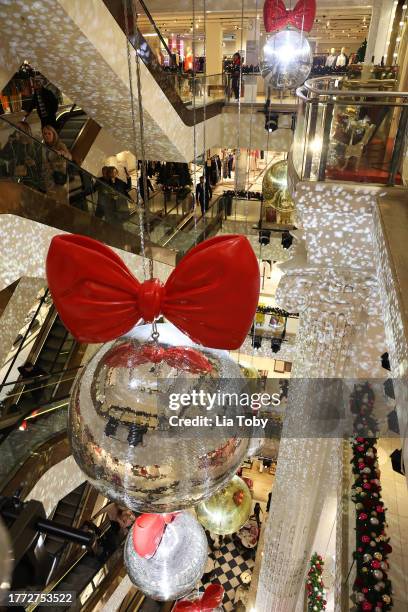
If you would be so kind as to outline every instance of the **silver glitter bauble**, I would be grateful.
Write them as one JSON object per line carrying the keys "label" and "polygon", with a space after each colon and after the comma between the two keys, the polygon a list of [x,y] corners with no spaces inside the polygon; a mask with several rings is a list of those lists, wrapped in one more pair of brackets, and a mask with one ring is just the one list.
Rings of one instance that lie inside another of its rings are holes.
{"label": "silver glitter bauble", "polygon": [[[193,344],[190,339],[167,323],[156,326],[160,335],[157,344],[150,341],[151,325],[138,326],[127,335],[103,345],[82,371],[74,386],[69,413],[69,428],[74,458],[91,483],[107,497],[138,512],[168,512],[193,506],[212,495],[229,481],[246,455],[249,439],[242,438],[238,423],[230,429],[219,428],[170,426],[169,417],[198,418],[218,415],[233,416],[238,408],[215,403],[210,413],[200,405],[179,406],[179,410],[170,410],[169,395],[202,390],[206,392],[237,393],[247,383],[238,366],[225,351],[207,349]],[[160,351],[169,356],[159,361],[145,357],[152,351]],[[200,367],[192,368],[189,360],[182,357],[189,349]],[[182,354],[174,361],[174,352]],[[201,363],[207,364],[208,370],[202,368]]]}
{"label": "silver glitter bauble", "polygon": [[13,566],[13,554],[8,531],[1,519],[0,520],[0,604],[2,603],[10,587],[10,583]]}
{"label": "silver glitter bauble", "polygon": [[261,71],[265,81],[266,88],[279,89],[279,90],[294,89],[304,83],[310,73],[313,61],[311,49],[310,45],[305,34],[298,31],[289,29],[269,35],[263,48],[263,52],[261,60]]}
{"label": "silver glitter bauble", "polygon": [[194,516],[188,512],[180,512],[166,528],[159,545],[154,555],[148,559],[142,557],[134,551],[132,529],[127,538],[124,553],[124,560],[130,579],[135,586],[152,599],[162,601],[175,600],[188,594],[195,586],[203,574],[208,556],[207,538],[203,529]]}
{"label": "silver glitter bauble", "polygon": [[383,574],[382,571],[378,570],[374,570],[373,573],[375,579],[379,581],[383,578]]}

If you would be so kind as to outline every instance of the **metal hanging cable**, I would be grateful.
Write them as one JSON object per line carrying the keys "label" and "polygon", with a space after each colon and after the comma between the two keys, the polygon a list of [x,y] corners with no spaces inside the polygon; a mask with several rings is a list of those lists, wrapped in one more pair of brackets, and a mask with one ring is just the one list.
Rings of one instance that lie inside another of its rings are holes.
{"label": "metal hanging cable", "polygon": [[196,105],[196,87],[197,89],[196,79],[196,23],[195,0],[192,0],[192,18],[193,24],[192,43],[193,65],[192,85],[193,111],[193,150],[194,162],[193,177],[193,210],[194,232],[194,244],[197,245],[198,238],[197,237],[197,200],[195,191],[197,183],[197,150]]}
{"label": "metal hanging cable", "polygon": [[[137,166],[138,166],[136,153],[138,148],[138,142],[136,126],[136,116],[133,85],[132,62],[132,55],[135,51],[130,41],[129,12],[128,0],[123,0],[123,5],[127,52],[127,58],[129,85],[132,126],[132,135],[134,144],[136,161],[136,177],[137,175]],[[142,258],[142,263],[144,280],[147,280],[148,272],[147,260],[145,251],[144,228],[144,211],[140,204],[139,191],[140,190],[136,189],[136,205],[139,218],[140,236],[140,242]]]}

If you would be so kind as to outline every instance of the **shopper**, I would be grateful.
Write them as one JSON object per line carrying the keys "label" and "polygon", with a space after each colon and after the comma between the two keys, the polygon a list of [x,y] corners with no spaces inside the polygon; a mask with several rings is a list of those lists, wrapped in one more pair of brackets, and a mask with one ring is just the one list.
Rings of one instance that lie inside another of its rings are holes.
{"label": "shopper", "polygon": [[232,80],[231,85],[235,100],[238,101],[240,96],[241,69],[241,55],[237,52],[233,55],[232,74]]}
{"label": "shopper", "polygon": [[107,186],[109,182],[109,166],[103,166],[101,172],[101,176],[97,180],[95,184],[94,189],[97,194],[97,202],[95,212],[95,216],[99,218],[103,218],[105,214],[105,210],[106,208],[105,203],[109,197],[109,189]]}
{"label": "shopper", "polygon": [[0,164],[3,160],[1,175],[8,176],[34,187],[38,187],[39,181],[39,145],[32,137],[31,129],[28,123],[22,122],[17,122],[16,129],[9,137],[5,145],[0,151]]}
{"label": "shopper", "polygon": [[201,176],[199,182],[196,187],[196,199],[199,203],[201,208],[202,215],[204,216],[209,207],[209,202],[212,197],[212,191],[211,187],[207,181],[205,181],[204,176]]}
{"label": "shopper", "polygon": [[[46,371],[36,364],[28,361],[21,366],[17,368],[20,373],[23,380],[36,379],[47,375]],[[30,391],[32,397],[37,404],[42,398],[43,390],[41,387],[41,380],[32,380],[26,385],[26,389]]]}
{"label": "shopper", "polygon": [[58,100],[52,92],[43,85],[44,81],[42,77],[35,77],[34,82],[34,94],[31,102],[25,115],[25,119],[29,116],[34,109],[36,109],[41,122],[41,126],[51,126],[56,128],[56,114],[58,110]]}
{"label": "shopper", "polygon": [[255,516],[255,517],[257,524],[259,530],[260,528],[261,523],[260,519],[260,515],[262,511],[259,502],[256,502],[254,506],[254,510],[253,513]]}
{"label": "shopper", "polygon": [[67,161],[72,159],[71,154],[64,143],[60,139],[54,127],[46,125],[42,128],[43,140],[46,146],[42,151],[42,177],[45,190],[49,196],[61,203],[68,203],[68,182]]}
{"label": "shopper", "polygon": [[130,191],[132,187],[131,182],[131,178],[126,168],[124,168],[125,173],[127,178],[126,182],[122,180],[118,177],[119,173],[117,168],[111,165],[108,170],[108,183],[113,187],[120,193],[126,197],[128,197]]}

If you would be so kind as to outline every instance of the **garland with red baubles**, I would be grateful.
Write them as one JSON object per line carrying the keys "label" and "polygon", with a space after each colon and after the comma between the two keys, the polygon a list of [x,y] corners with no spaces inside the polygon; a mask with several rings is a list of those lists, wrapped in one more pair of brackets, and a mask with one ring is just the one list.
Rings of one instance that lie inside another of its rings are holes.
{"label": "garland with red baubles", "polygon": [[352,487],[352,497],[356,510],[356,549],[354,556],[357,567],[352,597],[355,603],[354,612],[385,612],[392,609],[392,588],[388,573],[389,569],[388,556],[392,550],[386,532],[386,521],[384,504],[381,497],[380,471],[378,465],[375,433],[378,431],[378,423],[372,415],[374,407],[374,393],[369,383],[355,386],[350,402],[351,411],[355,415],[354,430],[360,434],[352,440],[353,457],[352,462],[355,481]]}
{"label": "garland with red baubles", "polygon": [[325,599],[324,583],[322,577],[324,562],[321,556],[314,552],[310,562],[310,568],[308,572],[308,577],[306,582],[306,586],[308,602],[308,606],[307,608],[308,612],[313,612],[325,610],[327,602]]}

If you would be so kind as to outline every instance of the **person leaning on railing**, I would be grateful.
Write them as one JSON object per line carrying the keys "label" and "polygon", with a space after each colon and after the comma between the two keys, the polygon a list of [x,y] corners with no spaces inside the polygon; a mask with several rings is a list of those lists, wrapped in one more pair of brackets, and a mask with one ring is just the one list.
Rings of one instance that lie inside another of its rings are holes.
{"label": "person leaning on railing", "polygon": [[40,147],[38,143],[32,139],[31,129],[28,123],[22,122],[17,122],[15,131],[11,133],[6,143],[0,151],[0,175],[9,177],[13,179],[33,187],[38,187],[39,183],[40,153]]}
{"label": "person leaning on railing", "polygon": [[68,203],[68,175],[67,160],[72,160],[71,154],[60,138],[56,131],[52,126],[47,125],[42,128],[42,133],[45,145],[42,150],[42,157],[41,161],[42,167],[42,179],[45,190],[49,196],[61,203]]}

